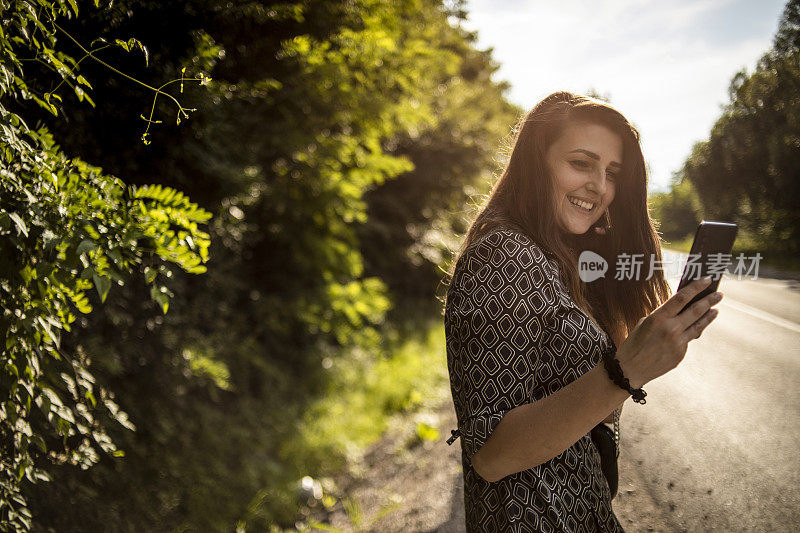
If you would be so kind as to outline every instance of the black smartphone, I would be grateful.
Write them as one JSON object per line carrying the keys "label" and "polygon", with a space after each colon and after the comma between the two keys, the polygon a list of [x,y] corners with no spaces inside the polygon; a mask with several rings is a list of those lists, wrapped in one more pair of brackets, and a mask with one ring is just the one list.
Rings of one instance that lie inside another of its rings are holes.
{"label": "black smartphone", "polygon": [[695,280],[709,275],[713,278],[711,284],[697,295],[687,304],[681,310],[678,314],[682,313],[688,307],[710,294],[717,291],[722,275],[731,263],[731,252],[738,229],[737,224],[703,220],[698,226],[691,249],[678,286],[678,291]]}

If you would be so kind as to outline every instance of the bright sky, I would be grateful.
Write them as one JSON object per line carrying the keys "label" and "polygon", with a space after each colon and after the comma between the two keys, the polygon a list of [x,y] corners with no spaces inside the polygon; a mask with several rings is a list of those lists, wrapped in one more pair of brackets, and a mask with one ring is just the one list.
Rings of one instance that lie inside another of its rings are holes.
{"label": "bright sky", "polygon": [[493,79],[510,81],[512,87],[508,98],[528,110],[552,91],[561,90],[583,93],[593,89],[624,114],[640,132],[643,150],[649,170],[649,193],[668,190],[673,171],[680,169],[695,141],[706,140],[724,104],[729,103],[728,86],[734,74],[744,68],[751,74],[758,60],[770,47],[786,2],[780,0],[467,0],[469,19],[464,28],[478,31],[478,48],[494,47],[493,57],[502,66]]}

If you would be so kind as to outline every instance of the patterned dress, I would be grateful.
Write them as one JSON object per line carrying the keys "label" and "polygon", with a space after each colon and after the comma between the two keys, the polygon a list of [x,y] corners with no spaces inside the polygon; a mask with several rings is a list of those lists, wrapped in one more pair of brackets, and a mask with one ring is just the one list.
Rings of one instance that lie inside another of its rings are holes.
{"label": "patterned dress", "polygon": [[471,466],[471,457],[485,442],[506,413],[518,406],[540,400],[567,385],[601,362],[601,354],[610,346],[610,339],[572,299],[560,280],[556,260],[547,257],[539,246],[523,233],[502,227],[488,234],[468,248],[458,261],[448,290],[445,316],[446,348],[452,395],[458,422],[457,436],[461,437],[466,523],[468,532],[623,532],[622,528],[612,510],[610,490],[601,469],[600,456],[588,433],[559,455],[538,466],[489,482],[480,477]]}

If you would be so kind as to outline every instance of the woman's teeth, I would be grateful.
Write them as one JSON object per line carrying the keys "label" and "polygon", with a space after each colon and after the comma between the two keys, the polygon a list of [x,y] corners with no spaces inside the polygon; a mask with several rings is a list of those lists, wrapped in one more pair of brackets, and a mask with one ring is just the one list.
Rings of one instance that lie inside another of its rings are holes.
{"label": "woman's teeth", "polygon": [[569,201],[575,205],[576,205],[582,208],[587,211],[591,211],[593,208],[595,204],[585,202],[581,200],[572,197],[568,197]]}

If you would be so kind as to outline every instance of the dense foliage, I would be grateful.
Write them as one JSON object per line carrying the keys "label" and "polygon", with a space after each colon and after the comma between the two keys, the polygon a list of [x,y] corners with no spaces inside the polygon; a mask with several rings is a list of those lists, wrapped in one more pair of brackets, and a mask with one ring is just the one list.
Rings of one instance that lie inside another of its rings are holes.
{"label": "dense foliage", "polygon": [[[150,288],[150,296],[166,314],[171,293],[167,286],[171,263],[191,273],[201,273],[208,258],[209,236],[198,227],[211,216],[178,191],[160,186],[129,187],[124,182],[79,159],[66,157],[45,127],[32,128],[5,104],[32,102],[57,116],[55,104],[65,97],[56,90],[65,83],[79,99],[87,98],[83,88],[91,85],[78,72],[78,61],[58,49],[54,19],[77,15],[77,7],[68,2],[0,4],[0,114],[3,128],[0,137],[0,302],[3,312],[0,321],[4,341],[0,378],[0,528],[23,530],[31,527],[31,516],[20,483],[49,479],[46,468],[51,464],[75,465],[85,469],[98,462],[100,454],[125,455],[108,436],[109,422],[133,431],[134,426],[114,398],[114,393],[96,380],[89,363],[90,354],[62,349],[62,333],[70,332],[77,315],[92,312],[89,292],[93,287],[102,303],[113,287],[140,277]],[[44,90],[51,80],[33,79],[27,70],[32,60],[55,72],[56,89]]]}
{"label": "dense foliage", "polygon": [[[128,427],[107,425],[107,451],[98,450],[91,468],[79,469],[72,460],[40,463],[52,483],[21,482],[38,524],[58,530],[266,529],[295,523],[303,500],[294,499],[300,477],[331,475],[383,422],[377,417],[418,404],[427,379],[410,373],[424,371],[420,355],[397,346],[439,310],[434,298],[452,229],[463,229],[467,199],[480,190],[495,167],[493,157],[519,112],[506,102],[489,52],[474,50],[474,37],[460,28],[461,2],[444,5],[437,0],[390,0],[264,2],[183,1],[118,1],[105,5],[58,3],[53,14],[60,19],[55,57],[77,69],[63,54],[99,50],[80,63],[81,79],[74,75],[73,94],[50,100],[58,116],[18,95],[2,100],[11,112],[47,130],[73,161],[92,161],[94,176],[122,176],[128,185],[85,187],[90,208],[129,216],[131,226],[99,222],[93,250],[79,253],[95,271],[104,303],[61,340],[60,351],[91,373],[95,396],[102,389],[129,418]],[[179,112],[175,102],[148,89],[184,77],[203,80],[204,90],[181,93],[180,102],[190,116]],[[172,297],[167,315],[147,303],[148,285],[162,287],[167,276],[171,288],[152,291],[151,298]],[[29,62],[19,79],[30,85],[50,72],[41,62]],[[357,404],[370,416],[348,426],[344,406]],[[104,277],[143,270],[109,292]],[[23,1],[2,16],[35,16]],[[187,217],[165,228],[158,212]],[[201,266],[190,252],[209,262],[204,276],[188,275]],[[214,214],[207,236],[192,226]],[[135,254],[149,245],[156,251],[149,263]],[[50,229],[63,242],[70,222]],[[165,261],[178,262],[187,272],[166,270]],[[189,194],[203,209],[187,202],[174,188]],[[90,199],[101,194],[108,209]],[[179,131],[166,117],[178,115]]]}
{"label": "dense foliage", "polygon": [[759,242],[770,249],[796,255],[800,249],[800,181],[796,178],[800,172],[800,101],[797,97],[800,84],[800,2],[792,0],[786,6],[772,49],[761,57],[754,71],[749,74],[744,70],[736,74],[730,83],[730,102],[712,129],[709,140],[696,144],[682,171],[682,177],[691,182],[699,197],[705,218],[734,221],[747,233],[758,236]]}

